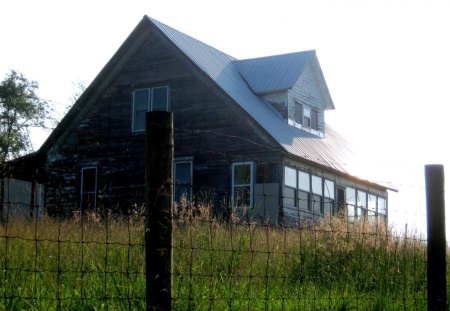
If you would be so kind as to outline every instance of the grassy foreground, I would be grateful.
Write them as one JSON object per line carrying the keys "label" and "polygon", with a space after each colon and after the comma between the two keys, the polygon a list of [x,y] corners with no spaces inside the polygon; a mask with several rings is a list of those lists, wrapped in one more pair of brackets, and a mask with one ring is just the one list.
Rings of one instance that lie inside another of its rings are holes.
{"label": "grassy foreground", "polygon": [[[376,224],[350,223],[337,219],[299,229],[279,228],[236,222],[222,223],[210,216],[206,209],[195,216],[183,214],[174,226],[173,251],[173,305],[175,310],[426,310],[426,255],[425,242],[411,234],[395,237],[389,228]],[[15,222],[0,226],[0,310],[145,310],[145,288],[144,231],[143,220],[111,218],[100,220],[95,218],[81,222],[78,218],[62,221],[47,218],[34,222]]]}

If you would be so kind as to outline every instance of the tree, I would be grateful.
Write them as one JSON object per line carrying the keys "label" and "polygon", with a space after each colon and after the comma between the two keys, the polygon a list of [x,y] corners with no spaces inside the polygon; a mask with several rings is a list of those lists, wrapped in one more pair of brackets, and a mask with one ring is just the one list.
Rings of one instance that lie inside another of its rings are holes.
{"label": "tree", "polygon": [[45,127],[45,123],[51,110],[48,102],[39,98],[36,94],[38,87],[38,83],[34,81],[30,81],[21,73],[11,70],[0,84],[0,163],[16,157],[25,152],[30,151],[31,145],[29,134],[29,127]]}

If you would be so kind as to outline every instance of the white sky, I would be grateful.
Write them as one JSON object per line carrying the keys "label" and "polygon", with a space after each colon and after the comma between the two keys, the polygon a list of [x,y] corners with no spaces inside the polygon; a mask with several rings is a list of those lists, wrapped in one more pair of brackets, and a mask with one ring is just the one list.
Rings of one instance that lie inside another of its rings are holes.
{"label": "white sky", "polygon": [[[446,118],[450,101],[450,17],[450,2],[446,0],[301,0],[256,1],[168,0],[163,1],[133,0],[126,1],[100,0],[55,1],[45,0],[0,1],[0,80],[11,68],[20,71],[29,79],[39,82],[39,96],[57,103],[56,108],[63,112],[75,90],[73,83],[78,81],[91,82],[142,18],[146,14],[239,59],[315,49],[336,108],[326,114],[327,121],[369,159],[373,164],[365,169],[382,173],[380,180],[394,182],[401,192],[390,196],[390,216],[402,226],[405,222],[422,227],[425,222],[424,163],[442,163],[450,171],[450,149],[445,137],[450,131],[450,124]],[[36,150],[49,133],[34,132],[33,136]]]}

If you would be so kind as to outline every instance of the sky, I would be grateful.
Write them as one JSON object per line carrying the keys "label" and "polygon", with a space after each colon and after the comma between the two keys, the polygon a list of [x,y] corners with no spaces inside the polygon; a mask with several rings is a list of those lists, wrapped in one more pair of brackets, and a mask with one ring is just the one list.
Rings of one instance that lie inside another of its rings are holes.
{"label": "sky", "polygon": [[[421,233],[424,229],[426,212],[425,205],[424,164],[444,164],[446,171],[450,171],[450,150],[447,135],[450,131],[450,123],[446,118],[450,101],[450,2],[446,0],[300,0],[257,1],[171,0],[160,1],[138,0],[119,1],[111,0],[16,0],[0,2],[0,80],[12,69],[22,72],[28,79],[39,82],[38,96],[53,102],[58,118],[66,111],[76,90],[75,84],[82,82],[89,85],[142,18],[147,15],[239,59],[310,50],[315,49],[336,109],[326,113],[325,120],[348,140],[367,164],[360,169],[376,175],[379,181],[394,183],[400,192],[389,194],[389,218],[398,227],[418,228]],[[36,150],[49,134],[35,129],[32,133],[33,143]],[[446,187],[446,198],[450,192],[450,181]],[[446,234],[450,236],[450,224]]]}

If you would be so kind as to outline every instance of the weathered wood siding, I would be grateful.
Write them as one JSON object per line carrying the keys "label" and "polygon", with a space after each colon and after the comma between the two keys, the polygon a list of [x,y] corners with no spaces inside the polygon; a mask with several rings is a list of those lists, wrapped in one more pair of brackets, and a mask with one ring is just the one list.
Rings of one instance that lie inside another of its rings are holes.
{"label": "weathered wood siding", "polygon": [[80,194],[81,172],[83,167],[97,166],[98,206],[126,210],[143,203],[145,136],[145,132],[132,132],[132,93],[134,89],[166,85],[170,88],[170,105],[174,115],[175,139],[175,157],[193,156],[193,171],[194,193],[204,194],[204,199],[220,202],[229,194],[231,182],[231,163],[238,160],[269,161],[279,161],[280,155],[275,150],[276,146],[263,129],[202,73],[182,54],[169,42],[156,31],[151,31],[140,47],[111,82],[103,94],[89,108],[78,125],[68,128],[70,132],[63,141],[54,146],[48,154],[47,161],[48,181],[46,196],[50,212],[70,211],[78,208]]}
{"label": "weathered wood siding", "polygon": [[295,108],[295,103],[296,101],[302,104],[306,104],[311,107],[315,108],[318,112],[318,127],[320,131],[324,132],[325,127],[324,114],[324,107],[322,102],[321,97],[316,78],[315,77],[312,66],[313,59],[310,59],[299,79],[291,90],[289,90],[288,99],[288,113],[289,119],[294,120]]}

